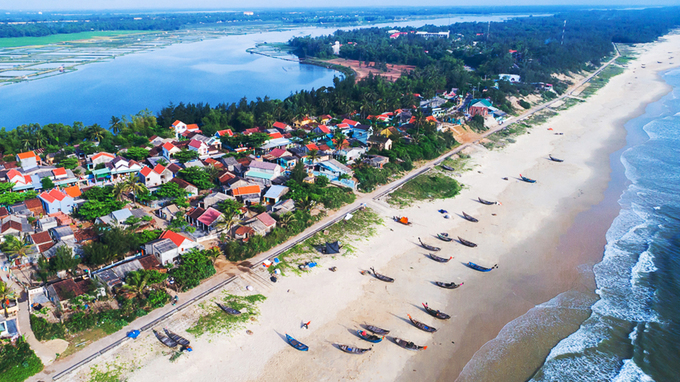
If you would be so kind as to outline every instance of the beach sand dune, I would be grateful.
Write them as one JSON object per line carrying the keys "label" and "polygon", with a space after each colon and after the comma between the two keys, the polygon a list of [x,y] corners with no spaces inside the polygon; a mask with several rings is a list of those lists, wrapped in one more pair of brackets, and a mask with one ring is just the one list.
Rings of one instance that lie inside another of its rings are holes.
{"label": "beach sand dune", "polygon": [[[645,106],[670,90],[656,72],[670,68],[667,57],[680,54],[680,36],[672,35],[657,43],[639,47],[640,59],[629,63],[625,71],[595,95],[517,138],[517,142],[501,150],[488,151],[482,146],[472,147],[471,169],[458,178],[466,187],[455,199],[419,203],[403,210],[395,210],[381,201],[368,204],[386,220],[374,237],[353,242],[356,255],[321,259],[319,267],[301,277],[284,277],[265,292],[268,298],[261,306],[261,319],[247,326],[255,334],[248,336],[243,329],[230,335],[192,339],[193,352],[173,363],[160,353],[160,346],[144,336],[143,342],[127,344],[97,360],[96,364],[135,362],[138,368],[129,377],[129,381],[165,380],[170,381],[389,381],[394,380],[409,381],[523,381],[530,377],[556,342],[574,330],[592,298],[593,282],[591,268],[601,258],[607,221],[578,221],[578,214],[601,202],[609,180],[610,168],[609,155],[625,144],[624,122],[640,114]],[[391,330],[390,335],[428,346],[427,350],[416,352],[402,349],[388,339],[374,345],[358,338],[354,332],[367,323]],[[531,309],[551,300],[564,292],[575,293],[578,307],[572,314],[537,312]],[[477,249],[440,241],[432,235],[442,231],[478,243]],[[455,259],[443,264],[432,261],[417,239],[442,248],[438,255]],[[338,343],[373,349],[363,355],[345,354],[335,347]],[[308,352],[298,352],[284,341],[285,332],[311,347]],[[452,316],[443,322],[424,313],[423,302]],[[388,284],[360,272],[370,267],[396,280]],[[418,329],[409,322],[407,314],[439,330],[433,334]],[[488,267],[498,264],[499,268],[488,273],[477,272],[462,265],[469,261]],[[433,285],[434,281],[466,283],[456,290],[446,290]],[[576,238],[567,235],[576,220],[587,234]],[[395,215],[407,215],[414,225],[406,227],[390,220]],[[475,201],[477,197],[502,201],[502,206],[485,206]],[[459,215],[462,210],[480,219],[478,223],[465,222]],[[553,317],[554,329],[541,329],[538,321]],[[530,185],[518,179],[520,173],[538,181]],[[66,379],[87,380],[85,370]],[[436,211],[442,207],[452,213],[449,220]],[[565,159],[563,163],[550,162],[548,154]],[[243,282],[229,286],[243,294]],[[522,316],[521,325],[503,326]],[[300,328],[302,322],[312,321],[309,329]],[[337,273],[326,270],[337,265]]]}

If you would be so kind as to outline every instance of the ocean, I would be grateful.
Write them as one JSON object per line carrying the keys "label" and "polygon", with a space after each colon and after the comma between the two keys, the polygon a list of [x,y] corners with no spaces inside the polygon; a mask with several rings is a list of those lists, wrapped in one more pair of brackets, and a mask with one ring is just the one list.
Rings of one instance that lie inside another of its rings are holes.
{"label": "ocean", "polygon": [[578,330],[562,340],[552,349],[543,364],[532,377],[530,381],[612,381],[619,382],[642,381],[680,381],[680,243],[680,70],[675,69],[663,75],[664,80],[674,88],[671,93],[647,107],[645,114],[628,122],[626,128],[628,132],[627,145],[620,158],[626,176],[626,185],[619,199],[620,211],[607,232],[605,248],[602,261],[593,267],[599,299],[590,307],[592,313],[580,326]]}

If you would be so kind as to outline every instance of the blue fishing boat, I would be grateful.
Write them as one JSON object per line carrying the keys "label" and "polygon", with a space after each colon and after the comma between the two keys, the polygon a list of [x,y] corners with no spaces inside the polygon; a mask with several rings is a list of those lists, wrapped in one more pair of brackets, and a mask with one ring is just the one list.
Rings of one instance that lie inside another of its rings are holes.
{"label": "blue fishing boat", "polygon": [[293,347],[298,350],[303,351],[308,351],[309,347],[306,345],[298,341],[291,336],[287,334],[286,333],[286,338],[288,343]]}
{"label": "blue fishing boat", "polygon": [[488,272],[494,269],[498,268],[498,266],[496,263],[493,267],[489,268],[481,266],[471,262],[469,262],[465,265],[472,269],[482,272]]}
{"label": "blue fishing boat", "polygon": [[377,336],[369,333],[364,330],[357,330],[357,335],[368,342],[377,343],[381,342],[384,338],[384,336],[382,337]]}
{"label": "blue fishing boat", "polygon": [[520,177],[522,181],[529,183],[536,183],[536,180],[528,178],[520,174]]}

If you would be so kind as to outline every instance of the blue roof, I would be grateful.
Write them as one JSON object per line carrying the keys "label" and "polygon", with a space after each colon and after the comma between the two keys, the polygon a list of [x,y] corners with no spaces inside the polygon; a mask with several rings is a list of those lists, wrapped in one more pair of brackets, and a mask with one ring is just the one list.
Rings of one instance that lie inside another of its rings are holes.
{"label": "blue roof", "polygon": [[270,187],[270,189],[265,193],[264,197],[267,198],[279,198],[282,194],[288,190],[288,187],[279,185],[274,185]]}
{"label": "blue roof", "polygon": [[126,221],[128,217],[132,217],[133,216],[129,209],[120,209],[122,210],[115,211],[111,213],[115,219],[119,222],[124,222]]}

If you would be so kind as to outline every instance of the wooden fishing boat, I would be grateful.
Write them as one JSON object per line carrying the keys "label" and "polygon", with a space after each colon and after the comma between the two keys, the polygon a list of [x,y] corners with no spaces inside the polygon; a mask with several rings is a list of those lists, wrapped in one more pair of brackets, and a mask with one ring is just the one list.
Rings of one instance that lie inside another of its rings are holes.
{"label": "wooden fishing boat", "polygon": [[455,169],[449,166],[445,165],[441,165],[442,168],[449,171],[455,171]]}
{"label": "wooden fishing boat", "polygon": [[469,262],[465,265],[472,269],[482,272],[488,272],[494,269],[498,268],[498,266],[496,263],[493,267],[489,268],[481,266],[471,262]]}
{"label": "wooden fishing boat", "polygon": [[380,337],[376,335],[368,333],[367,331],[363,330],[357,330],[357,335],[363,339],[369,342],[373,343],[377,343],[381,342],[384,338],[384,336]]}
{"label": "wooden fishing boat", "polygon": [[447,242],[451,242],[453,239],[447,235],[449,234],[447,233],[438,233],[437,236],[440,240]]}
{"label": "wooden fishing boat", "polygon": [[395,343],[401,347],[410,350],[416,350],[427,349],[427,346],[422,346],[416,345],[412,342],[403,340],[399,338],[394,338]]}
{"label": "wooden fishing boat", "polygon": [[495,201],[494,202],[485,200],[479,197],[478,198],[479,202],[485,205],[493,205],[500,204],[499,202]]}
{"label": "wooden fishing boat", "polygon": [[225,312],[231,315],[235,315],[237,316],[241,314],[241,312],[237,310],[230,307],[224,305],[220,303],[216,303],[218,307],[219,307]]}
{"label": "wooden fishing boat", "polygon": [[370,267],[372,268],[370,268],[374,276],[375,277],[380,280],[382,281],[391,283],[394,282],[394,279],[390,277],[380,274],[375,272],[374,268]]}
{"label": "wooden fishing boat", "polygon": [[435,310],[429,307],[427,303],[422,303],[423,306],[427,313],[438,319],[450,319],[450,316],[438,310]]}
{"label": "wooden fishing boat", "polygon": [[422,242],[422,241],[419,237],[418,239],[422,247],[428,250],[433,251],[440,251],[441,249],[441,248],[428,245]]}
{"label": "wooden fishing boat", "polygon": [[437,256],[433,254],[429,254],[429,257],[438,262],[443,263],[449,262],[453,257],[445,258]]}
{"label": "wooden fishing boat", "polygon": [[366,329],[376,334],[383,336],[387,335],[390,331],[385,329],[380,328],[376,326],[370,325],[368,325],[364,327],[366,328]]}
{"label": "wooden fishing boat", "polygon": [[351,347],[347,345],[338,345],[338,348],[343,351],[347,353],[354,354],[362,354],[366,352],[371,350],[370,348],[366,349],[359,348],[355,347]]}
{"label": "wooden fishing boat", "polygon": [[470,241],[463,239],[460,237],[458,237],[460,243],[466,246],[474,248],[474,247],[478,247],[476,246],[478,245]]}
{"label": "wooden fishing boat", "polygon": [[179,344],[170,338],[158,332],[154,329],[152,330],[157,339],[166,346],[171,347],[169,348],[174,348]]}
{"label": "wooden fishing boat", "polygon": [[432,333],[437,331],[437,329],[427,325],[412,318],[409,313],[409,315],[407,315],[412,324],[418,328],[424,331]]}
{"label": "wooden fishing boat", "polygon": [[167,336],[178,344],[186,347],[190,345],[190,341],[178,335],[164,327],[164,331]]}
{"label": "wooden fishing boat", "polygon": [[308,351],[309,347],[306,345],[298,341],[291,336],[287,334],[286,335],[286,339],[289,344],[296,349],[302,351]]}
{"label": "wooden fishing boat", "polygon": [[478,219],[475,218],[468,214],[464,212],[462,212],[464,219],[465,219],[471,222],[478,222]]}
{"label": "wooden fishing boat", "polygon": [[550,153],[549,156],[549,157],[552,161],[557,162],[563,162],[564,160],[553,157]]}
{"label": "wooden fishing boat", "polygon": [[522,181],[529,183],[536,183],[536,180],[528,178],[520,174],[520,177]]}
{"label": "wooden fishing boat", "polygon": [[395,220],[395,221],[408,226],[412,225],[412,224],[407,217],[398,217],[396,216],[392,218]]}
{"label": "wooden fishing boat", "polygon": [[438,286],[447,289],[455,289],[459,287],[465,283],[461,282],[460,284],[456,284],[455,282],[448,283],[438,282],[438,281],[433,283]]}

